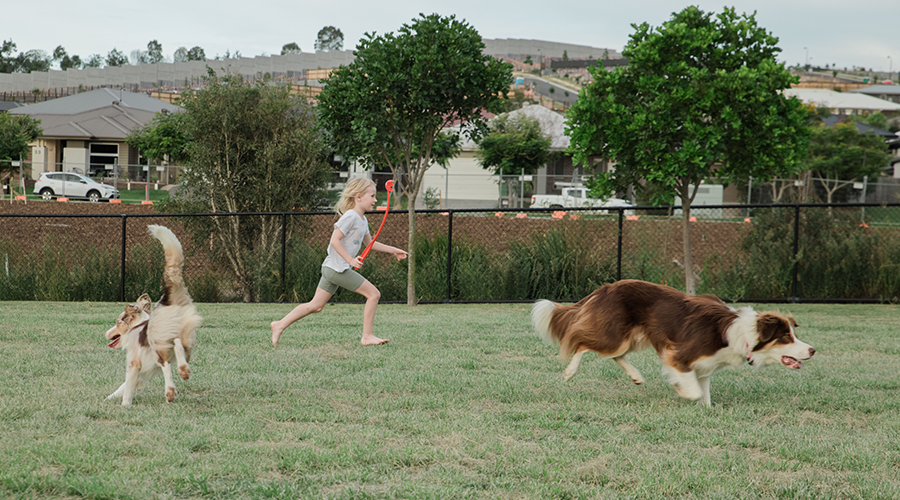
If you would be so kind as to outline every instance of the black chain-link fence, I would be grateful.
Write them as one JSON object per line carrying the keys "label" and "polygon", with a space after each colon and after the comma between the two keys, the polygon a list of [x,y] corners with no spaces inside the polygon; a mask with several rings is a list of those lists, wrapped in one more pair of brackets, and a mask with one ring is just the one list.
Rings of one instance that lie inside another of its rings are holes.
{"label": "black chain-link fence", "polygon": [[[186,254],[185,278],[192,295],[197,302],[305,302],[313,297],[336,214],[328,212],[254,214],[158,214],[68,215],[0,214],[0,300],[129,301],[146,292],[156,299],[161,292],[163,254],[161,247],[147,232],[149,223],[169,226],[181,240]],[[681,210],[649,207],[610,208],[602,209],[418,210],[414,243],[416,297],[421,302],[531,301],[542,297],[563,302],[578,300],[602,284],[629,277],[685,289],[684,237]],[[764,302],[900,302],[900,204],[784,205],[703,206],[691,208],[690,236],[697,293],[712,293],[728,300]],[[373,251],[360,272],[382,291],[382,302],[407,302],[408,263]],[[390,212],[378,241],[408,250],[409,214]],[[362,296],[342,290],[332,299],[337,302],[362,301]],[[382,212],[367,215],[372,229],[381,223]],[[225,226],[237,229],[238,238],[221,236]]]}

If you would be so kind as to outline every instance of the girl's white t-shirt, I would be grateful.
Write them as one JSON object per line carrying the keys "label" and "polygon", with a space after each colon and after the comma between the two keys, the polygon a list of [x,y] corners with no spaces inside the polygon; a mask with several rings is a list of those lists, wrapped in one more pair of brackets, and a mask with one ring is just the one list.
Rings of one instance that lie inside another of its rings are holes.
{"label": "girl's white t-shirt", "polygon": [[[341,240],[341,244],[351,257],[356,257],[361,249],[364,238],[369,234],[369,227],[366,217],[359,214],[354,210],[351,209],[344,213],[334,225],[335,228],[340,230],[344,236]],[[322,264],[338,272],[342,272],[350,268],[350,264],[340,256],[329,242],[327,250],[327,257]]]}

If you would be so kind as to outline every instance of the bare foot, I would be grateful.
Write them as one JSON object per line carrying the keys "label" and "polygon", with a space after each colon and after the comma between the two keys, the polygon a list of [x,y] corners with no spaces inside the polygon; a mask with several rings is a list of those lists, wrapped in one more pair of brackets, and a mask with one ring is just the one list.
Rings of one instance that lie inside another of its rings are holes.
{"label": "bare foot", "polygon": [[387,339],[382,339],[374,336],[373,334],[369,336],[364,336],[361,340],[361,345],[379,345],[388,343],[390,341]]}
{"label": "bare foot", "polygon": [[272,332],[272,339],[273,347],[277,347],[277,344],[283,331],[283,328],[279,328],[278,321],[274,321],[270,323],[270,325]]}

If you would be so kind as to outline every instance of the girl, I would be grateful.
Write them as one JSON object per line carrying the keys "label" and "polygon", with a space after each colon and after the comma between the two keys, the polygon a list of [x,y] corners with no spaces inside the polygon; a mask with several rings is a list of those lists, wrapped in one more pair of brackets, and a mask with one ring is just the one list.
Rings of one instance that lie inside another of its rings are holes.
{"label": "girl", "polygon": [[[363,265],[357,254],[372,240],[365,212],[373,209],[376,203],[376,186],[372,180],[364,178],[354,178],[348,182],[336,207],[336,211],[341,216],[337,222],[329,243],[326,258],[322,266],[322,275],[312,300],[296,307],[279,321],[271,321],[272,343],[276,347],[281,335],[286,328],[296,321],[312,313],[319,313],[337,290],[339,286],[363,295],[366,299],[364,310],[361,344],[366,345],[386,344],[389,340],[376,337],[373,332],[374,317],[380,296],[379,290],[353,269]],[[407,257],[406,251],[376,241],[373,245],[372,250],[393,254],[399,261]]]}

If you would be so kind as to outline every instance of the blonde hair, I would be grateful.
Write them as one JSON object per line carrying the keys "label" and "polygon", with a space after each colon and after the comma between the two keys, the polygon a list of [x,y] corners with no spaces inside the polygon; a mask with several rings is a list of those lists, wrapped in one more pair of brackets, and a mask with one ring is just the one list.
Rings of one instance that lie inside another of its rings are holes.
{"label": "blonde hair", "polygon": [[355,198],[358,194],[363,193],[371,187],[376,186],[375,182],[367,178],[358,177],[348,181],[343,191],[339,200],[336,205],[336,211],[339,215],[343,215],[346,211],[351,210],[355,205]]}

